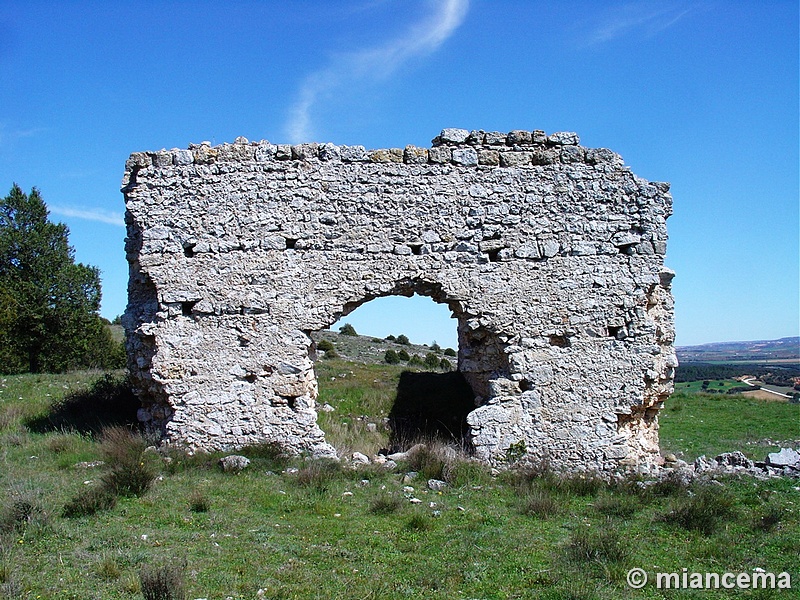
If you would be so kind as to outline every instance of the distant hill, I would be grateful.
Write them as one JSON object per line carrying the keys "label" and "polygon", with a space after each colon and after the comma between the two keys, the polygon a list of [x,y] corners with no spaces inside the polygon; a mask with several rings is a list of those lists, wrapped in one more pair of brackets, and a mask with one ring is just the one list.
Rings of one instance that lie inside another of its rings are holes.
{"label": "distant hill", "polygon": [[800,361],[800,337],[789,337],[775,340],[712,343],[694,346],[684,346],[675,348],[680,362],[795,362]]}
{"label": "distant hill", "polygon": [[[384,362],[384,356],[387,350],[391,349],[397,352],[404,350],[410,355],[418,355],[421,359],[434,349],[428,345],[402,344],[370,336],[355,335],[357,336],[344,335],[330,330],[323,330],[312,334],[312,338],[318,343],[322,340],[327,340],[333,344],[339,357],[348,360],[369,364],[375,363],[379,364]],[[446,358],[455,366],[457,362],[456,356],[448,356],[444,354],[445,347],[435,353],[442,358]]]}

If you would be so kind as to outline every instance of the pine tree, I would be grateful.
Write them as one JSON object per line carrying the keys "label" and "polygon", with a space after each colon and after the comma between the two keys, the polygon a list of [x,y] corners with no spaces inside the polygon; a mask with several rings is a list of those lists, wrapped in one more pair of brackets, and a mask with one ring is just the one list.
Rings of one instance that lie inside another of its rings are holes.
{"label": "pine tree", "polygon": [[69,231],[65,225],[52,223],[48,219],[48,210],[35,187],[28,196],[15,183],[9,195],[0,201],[0,371],[5,373],[34,372],[56,372],[79,367],[120,367],[123,355],[98,313],[101,296],[99,269],[74,262],[74,251],[68,242]]}

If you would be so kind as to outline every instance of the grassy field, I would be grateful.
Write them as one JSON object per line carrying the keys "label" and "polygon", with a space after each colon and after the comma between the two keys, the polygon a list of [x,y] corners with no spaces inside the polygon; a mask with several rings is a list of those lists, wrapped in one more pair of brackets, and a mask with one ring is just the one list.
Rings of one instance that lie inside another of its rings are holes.
{"label": "grassy field", "polygon": [[[182,581],[187,598],[229,599],[282,598],[534,598],[557,599],[676,598],[792,598],[797,592],[718,590],[694,594],[675,590],[629,589],[624,581],[628,569],[639,566],[647,571],[750,572],[755,568],[792,573],[794,587],[800,586],[800,507],[797,480],[729,480],[722,486],[663,485],[645,490],[633,483],[610,486],[591,479],[565,479],[539,473],[505,473],[494,478],[483,466],[434,451],[420,453],[394,473],[375,465],[359,472],[336,464],[284,459],[269,447],[245,449],[253,463],[239,475],[219,471],[215,455],[170,456],[168,461],[145,451],[136,439],[100,437],[68,428],[60,398],[87,387],[100,373],[0,378],[0,598],[142,599],[141,580],[178,591]],[[672,398],[662,416],[663,448],[689,457],[737,448],[759,457],[767,447],[752,444],[762,439],[798,439],[799,406],[681,392]],[[333,443],[352,449],[381,447],[388,440],[383,421],[401,370],[395,367],[320,360],[317,367],[323,401],[336,409],[319,417]],[[108,483],[134,451],[134,469],[155,477],[141,495],[117,493],[115,506],[84,516],[65,516],[65,507]],[[430,491],[425,482],[431,477],[448,481],[443,491]],[[104,459],[106,466],[83,468],[76,463]],[[408,471],[420,472],[416,479],[403,478]]]}
{"label": "grassy field", "polygon": [[[717,393],[726,393],[729,389],[738,387],[740,388],[746,385],[741,382],[731,379],[726,379],[724,380],[713,380],[709,381],[708,389],[713,390]],[[676,383],[675,388],[676,392],[690,392],[699,393],[703,392],[703,381],[693,381],[689,382]]]}

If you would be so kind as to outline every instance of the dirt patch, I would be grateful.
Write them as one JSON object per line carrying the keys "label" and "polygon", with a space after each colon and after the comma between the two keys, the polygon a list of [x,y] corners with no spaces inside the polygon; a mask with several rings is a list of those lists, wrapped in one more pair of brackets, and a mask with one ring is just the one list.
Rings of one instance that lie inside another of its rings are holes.
{"label": "dirt patch", "polygon": [[744,392],[742,392],[742,395],[747,397],[754,398],[762,400],[780,402],[788,402],[788,398],[786,398],[776,393],[773,393],[763,389],[756,390]]}

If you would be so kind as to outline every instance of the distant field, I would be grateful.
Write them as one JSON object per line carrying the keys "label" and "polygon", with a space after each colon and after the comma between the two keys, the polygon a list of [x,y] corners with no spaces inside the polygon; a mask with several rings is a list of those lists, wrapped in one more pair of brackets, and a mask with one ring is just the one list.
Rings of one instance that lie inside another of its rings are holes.
{"label": "distant field", "polygon": [[[709,382],[708,389],[717,391],[719,393],[724,393],[731,388],[742,387],[746,385],[741,382],[729,379],[724,380],[710,380]],[[682,391],[685,392],[693,392],[698,393],[703,391],[703,381],[691,381],[693,382],[676,383],[675,388],[676,392]]]}

